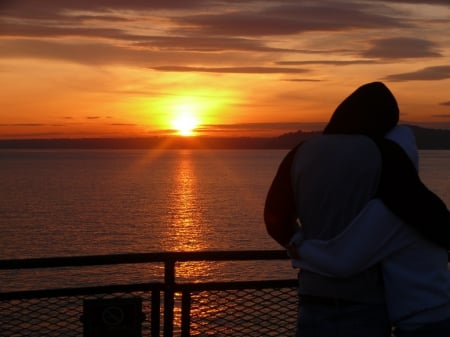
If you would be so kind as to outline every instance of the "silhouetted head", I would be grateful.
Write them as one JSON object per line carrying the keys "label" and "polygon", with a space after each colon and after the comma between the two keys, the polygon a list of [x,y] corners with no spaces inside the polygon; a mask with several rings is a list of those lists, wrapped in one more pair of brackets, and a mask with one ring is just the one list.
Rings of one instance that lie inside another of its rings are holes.
{"label": "silhouetted head", "polygon": [[382,82],[373,82],[361,86],[357,89],[349,96],[337,107],[324,131],[324,134],[362,134],[374,137],[381,137],[385,134],[397,124],[399,119],[399,109],[395,98],[388,88]]}

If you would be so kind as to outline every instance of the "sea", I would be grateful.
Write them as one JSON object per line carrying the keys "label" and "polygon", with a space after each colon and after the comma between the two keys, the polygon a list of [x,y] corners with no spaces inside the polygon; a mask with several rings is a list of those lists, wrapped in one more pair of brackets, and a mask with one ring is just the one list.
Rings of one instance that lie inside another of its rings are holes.
{"label": "sea", "polygon": [[[0,150],[0,259],[8,259],[129,253],[232,250],[269,250],[282,248],[266,234],[263,219],[263,207],[267,191],[279,164],[288,150],[50,150]],[[114,270],[90,271],[81,275],[79,271],[69,269],[50,276],[44,272],[19,271],[3,276],[0,289],[39,287],[51,281],[60,286],[71,286],[96,282],[116,282],[146,280],[157,278],[153,268],[137,271],[128,267],[118,272],[116,266]],[[186,266],[183,277],[197,280],[226,279],[235,277],[294,278],[296,273],[287,261],[266,262],[262,265],[254,262],[236,267],[221,263]],[[450,206],[450,150],[420,150],[420,176],[427,186]]]}

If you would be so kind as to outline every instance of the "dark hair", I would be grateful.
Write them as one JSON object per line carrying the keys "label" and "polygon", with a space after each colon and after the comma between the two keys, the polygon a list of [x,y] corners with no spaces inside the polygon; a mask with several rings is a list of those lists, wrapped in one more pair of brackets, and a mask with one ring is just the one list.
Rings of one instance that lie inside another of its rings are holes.
{"label": "dark hair", "polygon": [[323,133],[326,134],[362,134],[374,137],[381,137],[396,125],[399,119],[399,109],[395,98],[388,88],[382,82],[373,82],[361,86],[357,89],[349,96],[337,107]]}

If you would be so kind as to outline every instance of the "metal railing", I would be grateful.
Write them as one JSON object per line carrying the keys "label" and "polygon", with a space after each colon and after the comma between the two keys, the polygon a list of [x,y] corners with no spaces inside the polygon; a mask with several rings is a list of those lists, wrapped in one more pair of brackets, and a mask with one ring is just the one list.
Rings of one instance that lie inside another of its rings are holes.
{"label": "metal railing", "polygon": [[0,271],[53,270],[70,267],[110,266],[163,263],[163,277],[162,281],[76,287],[46,287],[37,289],[11,290],[0,292],[0,323],[2,336],[62,336],[66,337],[97,336],[107,337],[128,336],[183,336],[290,336],[294,332],[297,313],[296,279],[243,280],[198,282],[197,280],[187,282],[178,280],[177,264],[185,262],[208,261],[251,261],[288,260],[285,251],[272,250],[268,251],[232,251],[145,253],[46,258],[0,260]]}

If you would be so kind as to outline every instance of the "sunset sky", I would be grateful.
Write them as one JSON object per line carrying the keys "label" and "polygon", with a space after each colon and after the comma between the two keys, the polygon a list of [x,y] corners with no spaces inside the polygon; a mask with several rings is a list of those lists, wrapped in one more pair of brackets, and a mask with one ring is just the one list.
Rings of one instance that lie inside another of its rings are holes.
{"label": "sunset sky", "polygon": [[299,130],[318,130],[322,128],[339,102],[364,82],[383,81],[393,92],[399,103],[402,121],[429,127],[450,129],[450,0],[400,0],[396,1],[332,0],[319,1],[277,0],[222,0],[0,0],[0,138],[53,138],[150,136],[175,134],[184,128],[185,134],[208,135],[231,136],[271,136]]}

